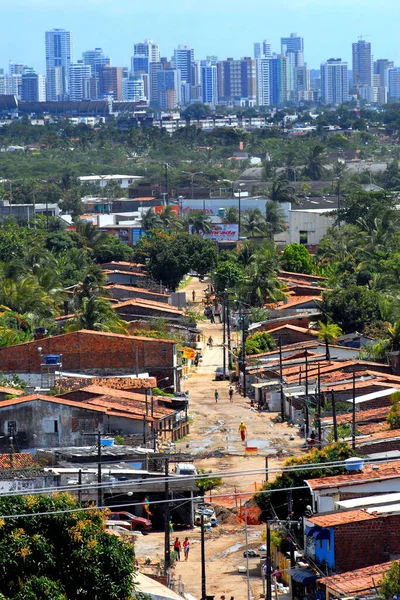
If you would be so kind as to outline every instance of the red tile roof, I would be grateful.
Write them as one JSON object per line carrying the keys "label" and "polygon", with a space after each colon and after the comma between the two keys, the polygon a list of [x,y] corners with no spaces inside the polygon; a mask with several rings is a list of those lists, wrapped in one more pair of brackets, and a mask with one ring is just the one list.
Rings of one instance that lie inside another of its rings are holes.
{"label": "red tile roof", "polygon": [[296,326],[288,324],[284,324],[269,330],[266,332],[270,334],[284,330],[290,330],[288,331],[298,332],[310,335],[311,336],[316,336],[317,332],[310,330],[306,328]]}
{"label": "red tile roof", "polygon": [[362,593],[367,593],[374,589],[378,582],[388,570],[394,562],[390,561],[388,562],[379,564],[343,573],[322,578],[318,580],[318,585],[322,584],[327,588],[334,591],[334,595],[338,594],[342,596],[365,595]]}
{"label": "red tile roof", "polygon": [[142,307],[175,314],[184,316],[184,312],[178,308],[162,302],[157,302],[157,301],[139,298],[132,298],[114,305],[111,307],[115,310],[119,310],[117,309],[128,306],[134,306],[134,305]]}
{"label": "red tile roof", "polygon": [[306,519],[316,525],[322,527],[333,527],[355,522],[370,520],[377,518],[375,515],[366,512],[360,509],[354,509],[356,510],[344,511],[338,511],[326,515],[314,516]]}
{"label": "red tile roof", "polygon": [[12,456],[12,460],[10,460],[10,454],[0,454],[0,470],[13,469],[28,469],[34,467],[36,463],[33,457],[28,453],[14,453]]}
{"label": "red tile roof", "polygon": [[368,465],[364,466],[363,470],[359,472],[350,472],[346,474],[322,478],[309,479],[305,481],[313,491],[347,486],[359,484],[386,479],[395,479],[400,477],[400,460],[398,460],[383,464],[379,464],[379,469],[374,469],[372,465]]}
{"label": "red tile roof", "polygon": [[311,281],[325,281],[329,279],[326,277],[314,275],[298,273],[293,272],[289,272],[281,270],[279,273],[280,278],[281,277],[292,277],[297,280],[297,279],[301,279]]}
{"label": "red tile roof", "polygon": [[267,304],[267,307],[278,311],[290,308],[294,306],[300,306],[306,303],[317,300],[321,300],[320,296],[316,295],[311,295],[307,296],[292,296],[288,297],[286,301],[282,301],[276,304],[272,303]]}
{"label": "red tile roof", "polygon": [[104,286],[106,290],[111,289],[118,289],[126,291],[133,291],[141,293],[148,293],[155,296],[165,297],[169,297],[169,294],[157,292],[143,288],[136,287],[132,286],[128,286],[120,284],[114,283],[108,283]]}
{"label": "red tile roof", "polygon": [[[389,405],[384,407],[376,408],[363,411],[357,411],[356,416],[357,423],[361,423],[376,422],[386,421],[386,418],[390,409]],[[337,423],[344,423],[352,421],[352,413],[346,413],[337,416]],[[323,417],[321,422],[332,422],[332,417]]]}
{"label": "red tile roof", "polygon": [[12,395],[16,396],[20,396],[24,394],[25,393],[24,390],[23,390],[16,388],[5,386],[0,386],[0,393]]}

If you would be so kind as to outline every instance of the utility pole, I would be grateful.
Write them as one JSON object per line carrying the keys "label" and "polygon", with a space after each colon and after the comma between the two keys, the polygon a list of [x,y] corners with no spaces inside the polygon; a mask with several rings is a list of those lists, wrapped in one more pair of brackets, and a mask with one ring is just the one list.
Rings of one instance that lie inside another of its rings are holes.
{"label": "utility pole", "polygon": [[247,395],[247,389],[246,368],[246,350],[245,346],[246,342],[246,332],[245,321],[245,317],[243,314],[242,323],[242,355],[243,377],[243,395],[245,399]]}
{"label": "utility pole", "polygon": [[164,560],[164,566],[165,574],[168,578],[171,564],[170,557],[170,506],[169,502],[170,498],[169,489],[169,460],[166,456],[164,465],[165,469],[165,501],[166,499],[165,506],[164,517],[165,537]]}
{"label": "utility pole", "polygon": [[169,190],[168,171],[168,165],[166,162],[164,166],[165,168],[165,187],[166,197],[165,195],[166,201],[166,205],[168,205],[169,194]]}
{"label": "utility pole", "polygon": [[283,423],[285,419],[285,407],[284,403],[283,384],[283,374],[282,353],[282,337],[280,333],[278,337],[279,341],[279,358],[280,380],[280,391],[281,413],[281,419]]}
{"label": "utility pole", "polygon": [[267,545],[266,558],[266,600],[272,600],[271,572],[271,544],[270,527],[269,514],[268,516],[266,526],[266,547]]}
{"label": "utility pole", "polygon": [[201,600],[206,600],[206,576],[205,555],[205,545],[204,522],[204,515],[202,511],[201,516]]}
{"label": "utility pole", "polygon": [[334,392],[334,390],[331,390],[332,406],[333,423],[334,441],[337,442],[338,440],[337,422],[336,411],[336,402]]}
{"label": "utility pole", "polygon": [[244,508],[245,532],[245,538],[246,560],[246,568],[247,590],[247,600],[250,600],[251,596],[250,591],[249,567],[248,543],[248,536],[247,515],[247,508],[245,503]]}
{"label": "utility pole", "polygon": [[269,479],[269,467],[268,456],[266,456],[265,459],[265,479],[267,483]]}
{"label": "utility pole", "polygon": [[225,289],[226,299],[226,309],[227,331],[227,338],[228,360],[228,366],[230,370],[232,368],[232,364],[231,343],[231,329],[230,324],[229,303],[229,298],[228,293]]}
{"label": "utility pole", "polygon": [[318,388],[317,403],[317,407],[318,429],[318,440],[319,444],[318,445],[319,449],[321,449],[322,439],[321,418],[321,390],[320,369],[320,365],[318,362]]}
{"label": "utility pole", "polygon": [[222,305],[223,327],[223,380],[227,379],[226,378],[226,313],[225,298],[225,294],[223,294],[222,299]]}
{"label": "utility pole", "polygon": [[98,485],[97,492],[98,490],[98,507],[101,507],[103,505],[102,484],[102,477],[101,456],[102,458],[101,451],[101,433],[99,429],[97,437],[98,469],[98,475],[97,479]]}
{"label": "utility pole", "polygon": [[306,369],[305,376],[305,400],[306,416],[305,433],[306,443],[309,436],[309,416],[308,395],[308,352],[306,349],[305,354],[305,371]]}
{"label": "utility pole", "polygon": [[355,450],[356,446],[356,439],[355,441],[356,435],[356,392],[355,375],[355,371],[353,371],[352,386],[352,449]]}
{"label": "utility pole", "polygon": [[82,471],[83,470],[79,469],[78,474],[78,503],[81,504],[82,502]]}

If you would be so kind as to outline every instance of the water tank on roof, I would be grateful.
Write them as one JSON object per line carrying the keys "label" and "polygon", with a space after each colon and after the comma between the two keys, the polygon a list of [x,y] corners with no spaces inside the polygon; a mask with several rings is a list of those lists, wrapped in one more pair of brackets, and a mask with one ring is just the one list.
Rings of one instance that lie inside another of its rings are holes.
{"label": "water tank on roof", "polygon": [[55,365],[59,363],[60,361],[60,355],[56,354],[49,354],[44,356],[45,364],[50,365]]}
{"label": "water tank on roof", "polygon": [[347,472],[348,471],[359,471],[363,469],[364,465],[364,461],[362,458],[356,457],[352,457],[345,460],[345,464]]}
{"label": "water tank on roof", "polygon": [[114,446],[114,438],[104,438],[102,439],[101,440],[101,446],[108,446],[106,447]]}
{"label": "water tank on roof", "polygon": [[226,213],[226,209],[224,207],[220,207],[222,208],[219,208],[217,213],[219,217],[223,218],[224,217]]}

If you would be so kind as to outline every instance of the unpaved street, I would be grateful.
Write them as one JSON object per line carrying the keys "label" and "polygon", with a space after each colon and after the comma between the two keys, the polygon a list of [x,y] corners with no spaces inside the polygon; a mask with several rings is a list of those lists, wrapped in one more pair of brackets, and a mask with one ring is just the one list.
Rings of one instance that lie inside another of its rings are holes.
{"label": "unpaved street", "polygon": [[[200,456],[195,461],[196,467],[220,474],[224,484],[207,495],[206,499],[215,505],[236,510],[258,490],[265,480],[265,457],[268,456],[269,468],[275,469],[280,467],[287,456],[299,454],[303,441],[295,432],[285,424],[272,423],[277,413],[259,412],[250,407],[250,401],[235,392],[232,404],[228,396],[229,383],[225,381],[216,382],[214,376],[215,368],[222,365],[222,324],[211,324],[208,320],[197,323],[203,332],[205,340],[211,335],[214,341],[212,349],[204,345],[202,361],[184,384],[190,393],[189,411],[193,420],[189,436],[177,443],[177,450],[191,452]],[[243,554],[245,542],[243,521],[234,516],[228,523],[220,524],[216,529],[206,533],[207,539],[206,546],[207,594],[216,596],[216,600],[223,594],[229,599],[232,595],[236,600],[248,597],[246,574],[238,574],[238,567],[247,564]],[[200,530],[196,527],[193,531],[176,533],[182,542],[187,532],[191,540],[190,561],[177,563],[173,576],[182,578],[186,591],[197,598],[201,598]],[[151,556],[156,563],[163,556],[165,538],[161,532],[138,538],[136,545],[137,557]],[[250,559],[250,572],[251,596],[258,598],[263,589],[260,573],[260,558]],[[202,313],[201,297],[208,283],[200,283],[195,277],[185,288],[188,301],[192,301],[192,289],[196,294],[196,303],[191,307]],[[256,549],[262,543],[264,527],[262,524],[257,526],[249,526],[249,547]],[[246,445],[241,442],[238,427],[242,419],[248,428]],[[259,448],[257,455],[245,455],[245,445]],[[238,472],[232,477],[224,477],[224,472]],[[214,392],[217,388],[220,398],[215,403]],[[232,331],[232,341],[236,341],[237,333]],[[288,438],[295,433],[295,440]],[[276,476],[270,472],[270,479]],[[234,497],[234,493],[244,495]]]}

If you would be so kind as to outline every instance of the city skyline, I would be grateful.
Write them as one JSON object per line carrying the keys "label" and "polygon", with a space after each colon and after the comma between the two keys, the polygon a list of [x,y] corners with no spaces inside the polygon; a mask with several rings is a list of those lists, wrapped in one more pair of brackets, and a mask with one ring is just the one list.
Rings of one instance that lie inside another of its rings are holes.
{"label": "city skyline", "polygon": [[[133,44],[146,38],[155,39],[160,46],[161,54],[170,58],[178,44],[193,46],[198,60],[212,54],[223,60],[230,56],[236,58],[253,55],[253,43],[263,39],[271,39],[273,52],[280,52],[280,39],[296,30],[305,40],[305,55],[309,67],[317,69],[330,57],[340,57],[351,66],[352,46],[361,34],[372,45],[374,58],[386,58],[400,63],[400,51],[393,42],[396,38],[395,22],[393,18],[394,0],[390,0],[378,8],[374,2],[356,0],[350,4],[345,0],[338,0],[333,8],[324,0],[286,0],[279,6],[267,6],[260,0],[254,0],[249,20],[252,27],[243,26],[243,4],[237,0],[216,4],[208,0],[204,0],[200,8],[191,0],[185,3],[185,8],[175,0],[170,1],[167,12],[159,0],[143,8],[134,6],[126,0],[119,0],[113,6],[103,0],[90,0],[83,5],[76,0],[62,1],[56,5],[48,0],[37,0],[33,14],[29,0],[15,0],[14,4],[1,10],[4,26],[0,43],[0,66],[7,67],[9,61],[29,64],[39,72],[45,73],[45,55],[43,45],[43,31],[63,27],[74,34],[75,57],[88,49],[101,46],[112,59],[114,65],[127,66],[133,53]],[[24,10],[30,9],[29,18],[23,19]],[[251,19],[251,14],[256,14],[263,18]],[[327,18],[330,26],[327,32]]]}

